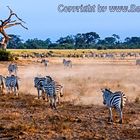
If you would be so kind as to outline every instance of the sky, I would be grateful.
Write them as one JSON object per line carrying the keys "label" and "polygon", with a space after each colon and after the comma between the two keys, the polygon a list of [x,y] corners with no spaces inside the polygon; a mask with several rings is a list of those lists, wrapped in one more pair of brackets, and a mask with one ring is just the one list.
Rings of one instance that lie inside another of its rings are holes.
{"label": "sky", "polygon": [[[68,35],[74,35],[78,33],[84,33],[93,31],[99,34],[101,38],[108,36],[112,36],[114,33],[120,36],[122,40],[127,37],[140,36],[140,12],[124,12],[126,13],[121,12],[119,13],[115,12],[111,13],[108,9],[109,6],[129,6],[134,3],[136,6],[140,6],[140,0],[113,0],[115,1],[109,0],[50,0],[52,1],[46,0],[0,0],[0,19],[4,19],[8,17],[9,11],[6,6],[10,6],[11,9],[21,18],[27,23],[24,25],[30,29],[26,30],[19,26],[15,26],[5,30],[9,34],[13,34],[20,35],[22,39],[26,40],[36,38],[45,40],[45,39],[49,38],[53,41],[55,41],[61,37],[64,37]],[[59,12],[58,7],[61,3],[65,6],[80,6],[81,4],[85,6],[88,5],[95,5],[96,7],[95,12],[89,13],[91,12]],[[107,12],[98,12],[97,9],[98,3],[102,6],[107,6]]]}

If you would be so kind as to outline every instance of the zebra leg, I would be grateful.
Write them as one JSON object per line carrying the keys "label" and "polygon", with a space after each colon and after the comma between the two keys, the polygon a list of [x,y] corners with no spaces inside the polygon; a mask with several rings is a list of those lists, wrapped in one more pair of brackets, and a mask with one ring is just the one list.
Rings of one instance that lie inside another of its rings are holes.
{"label": "zebra leg", "polygon": [[16,97],[16,87],[14,87],[14,94]]}
{"label": "zebra leg", "polygon": [[49,102],[49,98],[47,93],[47,102]]}
{"label": "zebra leg", "polygon": [[120,109],[118,110],[120,118],[119,123],[122,124],[122,110]]}
{"label": "zebra leg", "polygon": [[54,95],[53,100],[53,106],[55,110],[56,108],[56,95]]}
{"label": "zebra leg", "polygon": [[38,90],[38,99],[40,99],[40,90],[38,88],[37,92]]}
{"label": "zebra leg", "polygon": [[60,99],[58,95],[57,100],[58,98],[58,104],[60,104]]}
{"label": "zebra leg", "polygon": [[7,93],[10,94],[10,87],[7,87]]}
{"label": "zebra leg", "polygon": [[112,115],[112,110],[110,106],[109,108],[109,120],[107,121],[112,122],[113,122]]}
{"label": "zebra leg", "polygon": [[51,96],[50,98],[50,106],[52,110],[53,108],[53,100]]}

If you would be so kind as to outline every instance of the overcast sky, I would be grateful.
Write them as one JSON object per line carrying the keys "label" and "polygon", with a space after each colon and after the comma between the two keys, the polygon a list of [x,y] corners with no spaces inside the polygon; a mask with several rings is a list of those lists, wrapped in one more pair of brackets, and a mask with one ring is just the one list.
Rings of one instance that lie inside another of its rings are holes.
{"label": "overcast sky", "polygon": [[17,13],[19,17],[26,21],[26,26],[30,29],[27,31],[20,27],[16,26],[6,30],[7,34],[16,34],[21,36],[25,41],[29,38],[37,38],[42,39],[51,38],[52,41],[56,41],[59,37],[69,35],[74,35],[78,33],[83,33],[93,31],[97,32],[102,39],[106,36],[110,36],[114,33],[118,34],[123,39],[128,36],[140,36],[140,12],[133,12],[119,13],[115,12],[111,13],[108,11],[101,13],[97,12],[88,13],[90,12],[84,13],[76,12],[72,13],[68,13],[62,12],[61,14],[58,10],[58,7],[61,3],[65,6],[73,6],[88,5],[88,4],[97,6],[99,4],[103,6],[110,6],[114,5],[125,6],[129,6],[133,4],[140,6],[140,0],[113,0],[115,1],[109,0],[49,0],[0,0],[0,19],[4,19],[10,14],[6,6],[9,5],[12,10]]}

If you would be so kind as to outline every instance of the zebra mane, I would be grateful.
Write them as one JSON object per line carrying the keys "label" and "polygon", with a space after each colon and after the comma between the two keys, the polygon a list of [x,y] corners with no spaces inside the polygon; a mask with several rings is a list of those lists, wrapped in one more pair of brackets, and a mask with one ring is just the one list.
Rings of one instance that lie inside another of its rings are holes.
{"label": "zebra mane", "polygon": [[114,93],[109,89],[105,88],[105,91],[107,91],[111,93],[112,94]]}

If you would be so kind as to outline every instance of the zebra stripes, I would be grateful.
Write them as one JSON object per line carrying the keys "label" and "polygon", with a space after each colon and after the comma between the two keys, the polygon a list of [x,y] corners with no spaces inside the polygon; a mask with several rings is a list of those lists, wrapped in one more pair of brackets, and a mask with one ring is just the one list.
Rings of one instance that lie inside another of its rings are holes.
{"label": "zebra stripes", "polygon": [[17,72],[18,68],[16,64],[12,63],[10,65],[9,63],[8,70],[8,71],[11,76],[12,73],[16,75],[17,75]]}
{"label": "zebra stripes", "polygon": [[48,101],[49,100],[51,108],[55,108],[56,110],[56,103],[58,98],[58,103],[60,102],[59,99],[59,97],[62,97],[63,96],[62,89],[64,87],[57,82],[53,80],[50,76],[45,76],[47,77],[35,77],[34,80],[34,85],[37,89],[38,93],[38,100],[40,97],[40,90],[41,92],[42,96],[45,92],[47,96]]}
{"label": "zebra stripes", "polygon": [[7,91],[8,93],[13,92],[14,92],[15,96],[18,90],[19,90],[18,77],[13,75],[10,76],[7,76],[5,79],[5,85],[7,89]]}
{"label": "zebra stripes", "polygon": [[64,67],[70,67],[71,69],[72,65],[72,61],[70,60],[63,59],[63,63]]}
{"label": "zebra stripes", "polygon": [[[38,88],[37,89],[38,95],[38,99],[40,99],[40,94],[41,96],[43,94],[45,82],[46,82],[46,78],[44,77],[35,77],[34,80],[34,87]],[[40,93],[41,90],[41,94]]]}
{"label": "zebra stripes", "polygon": [[46,92],[48,97],[50,101],[50,105],[52,108],[56,108],[56,104],[58,100],[58,104],[60,104],[60,97],[63,97],[63,86],[57,82],[53,80],[52,80],[48,82],[47,83],[44,87],[45,92]]}
{"label": "zebra stripes", "polygon": [[119,124],[120,123],[122,123],[122,110],[124,106],[126,101],[126,97],[125,94],[120,91],[114,92],[114,93],[112,92],[108,89],[102,89],[103,97],[103,104],[107,106],[109,109],[109,121],[112,122],[113,122],[112,113],[112,108],[115,108],[119,114],[120,118]]}
{"label": "zebra stripes", "polygon": [[0,75],[0,94],[3,93],[4,87],[4,80],[2,75]]}

